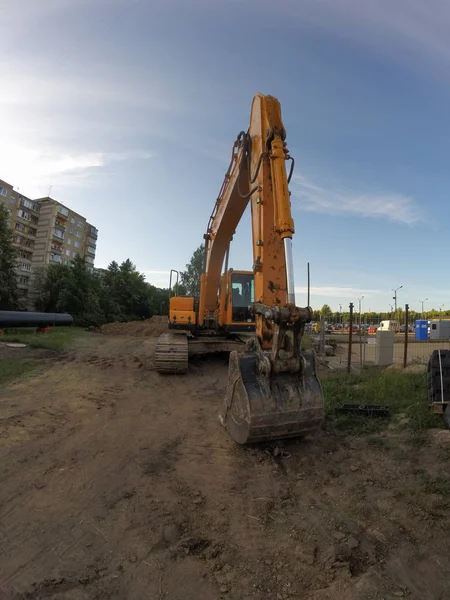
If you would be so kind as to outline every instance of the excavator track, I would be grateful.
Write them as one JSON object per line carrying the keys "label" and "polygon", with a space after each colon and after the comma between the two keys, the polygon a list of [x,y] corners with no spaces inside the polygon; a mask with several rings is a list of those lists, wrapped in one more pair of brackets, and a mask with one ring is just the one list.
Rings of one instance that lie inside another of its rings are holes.
{"label": "excavator track", "polygon": [[154,359],[154,364],[157,372],[166,374],[177,373],[186,373],[188,369],[188,341],[185,333],[177,333],[169,332],[161,335],[158,339],[155,350]]}

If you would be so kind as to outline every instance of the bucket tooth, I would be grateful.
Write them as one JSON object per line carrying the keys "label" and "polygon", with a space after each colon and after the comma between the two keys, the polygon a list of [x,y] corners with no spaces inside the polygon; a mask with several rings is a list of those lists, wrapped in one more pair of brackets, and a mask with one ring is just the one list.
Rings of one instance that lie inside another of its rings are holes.
{"label": "bucket tooth", "polygon": [[324,417],[324,402],[322,389],[315,371],[315,354],[310,351],[302,352],[302,370],[297,373],[283,372],[267,376],[259,372],[259,355],[252,350],[241,353],[234,351],[230,354],[227,393],[219,420],[226,428],[233,439],[240,444],[300,436],[314,432],[321,427]]}

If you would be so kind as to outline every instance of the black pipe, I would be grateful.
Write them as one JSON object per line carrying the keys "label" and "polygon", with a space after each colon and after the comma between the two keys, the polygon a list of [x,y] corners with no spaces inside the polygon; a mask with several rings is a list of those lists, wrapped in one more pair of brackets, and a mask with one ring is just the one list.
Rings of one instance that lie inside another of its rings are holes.
{"label": "black pipe", "polygon": [[71,315],[66,313],[47,313],[20,311],[0,311],[0,328],[13,327],[39,327],[62,326],[67,326],[72,325],[73,319]]}

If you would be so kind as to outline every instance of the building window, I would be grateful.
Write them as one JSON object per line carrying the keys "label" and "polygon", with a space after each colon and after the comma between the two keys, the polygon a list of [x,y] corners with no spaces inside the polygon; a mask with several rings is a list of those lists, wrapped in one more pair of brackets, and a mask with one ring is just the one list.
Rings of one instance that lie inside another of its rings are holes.
{"label": "building window", "polygon": [[77,252],[73,252],[72,255],[74,259],[78,254]]}
{"label": "building window", "polygon": [[69,245],[72,245],[72,239],[70,238],[69,237],[67,241]]}
{"label": "building window", "polygon": [[73,233],[73,227],[70,227],[69,229],[69,233]]}
{"label": "building window", "polygon": [[70,250],[68,249],[66,249],[66,256],[70,256]]}
{"label": "building window", "polygon": [[92,254],[95,254],[95,248],[89,246],[87,249],[88,252]]}
{"label": "building window", "polygon": [[77,230],[76,232],[76,236],[79,237],[81,237],[81,232]]}
{"label": "building window", "polygon": [[65,216],[68,216],[69,212],[69,211],[66,207],[60,206],[58,210],[58,212]]}
{"label": "building window", "polygon": [[83,222],[78,220],[77,222],[77,226],[81,228],[83,227]]}
{"label": "building window", "polygon": [[1,195],[6,196],[7,194],[7,190],[5,188],[1,188],[0,186],[0,191]]}
{"label": "building window", "polygon": [[10,199],[10,203],[13,204],[15,203],[15,197],[12,197],[11,195]]}
{"label": "building window", "polygon": [[20,270],[25,271],[31,271],[31,265],[27,263],[20,263]]}
{"label": "building window", "polygon": [[61,239],[64,239],[64,232],[63,230],[56,227],[55,226],[54,235],[57,237]]}
{"label": "building window", "polygon": [[74,247],[79,248],[80,244],[80,242],[76,241],[74,243]]}

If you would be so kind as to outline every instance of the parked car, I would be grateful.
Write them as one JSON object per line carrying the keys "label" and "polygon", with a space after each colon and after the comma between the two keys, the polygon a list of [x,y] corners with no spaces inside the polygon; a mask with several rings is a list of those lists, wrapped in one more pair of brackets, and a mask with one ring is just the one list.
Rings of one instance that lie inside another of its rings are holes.
{"label": "parked car", "polygon": [[376,334],[376,332],[379,326],[377,325],[370,325],[368,329],[368,333],[371,334]]}

